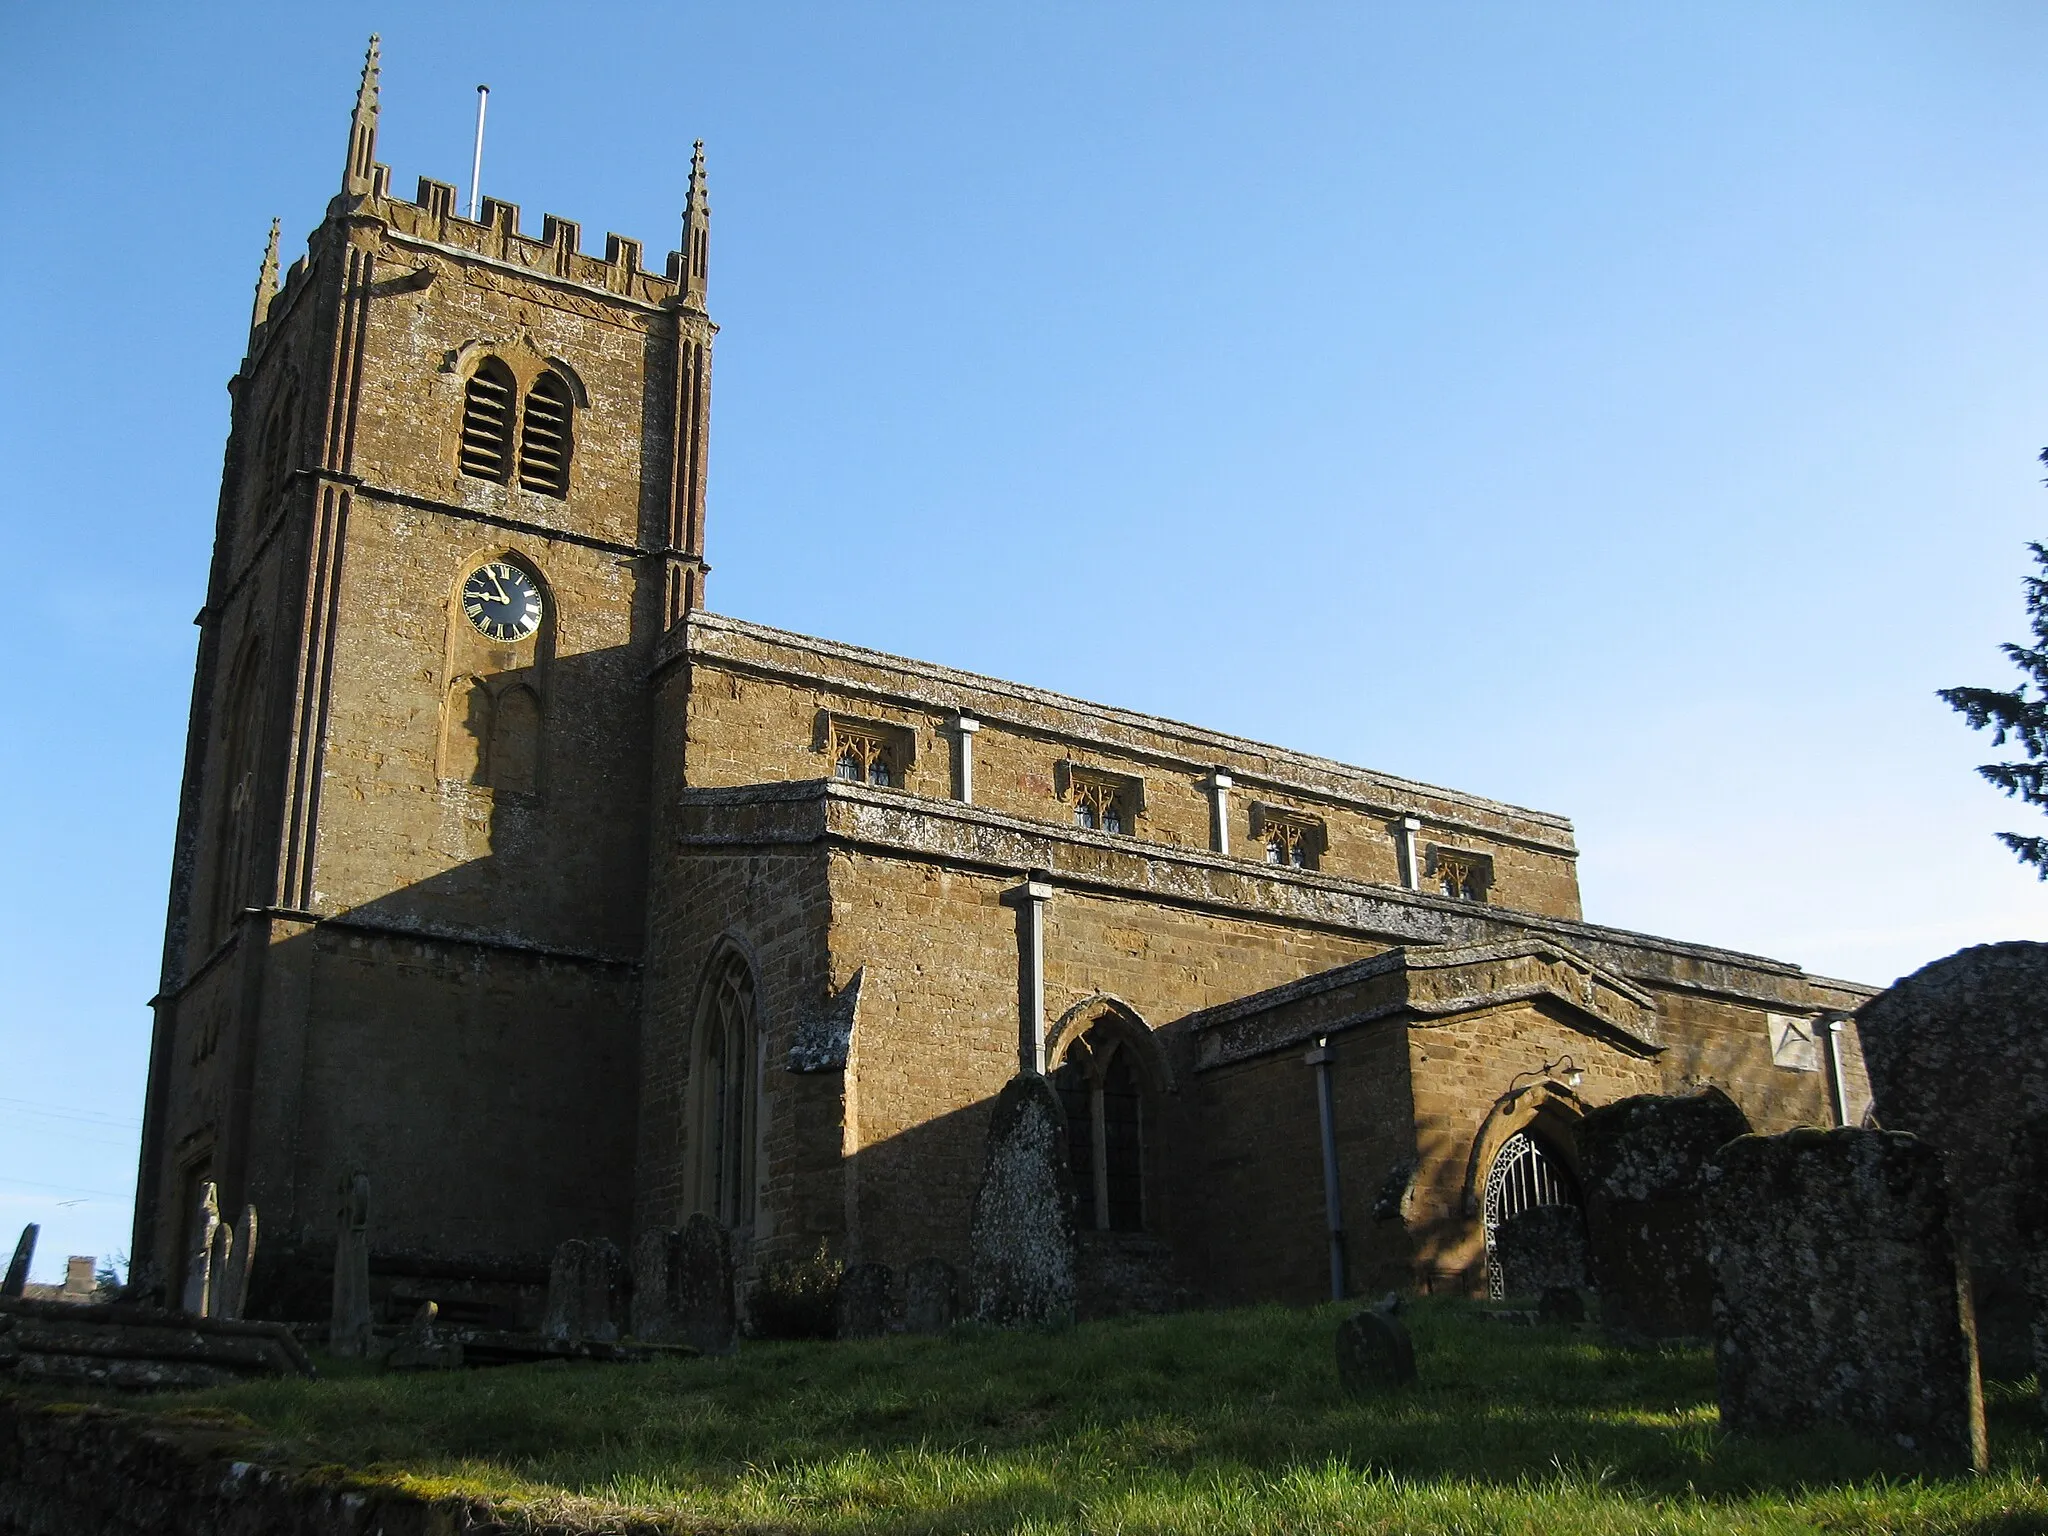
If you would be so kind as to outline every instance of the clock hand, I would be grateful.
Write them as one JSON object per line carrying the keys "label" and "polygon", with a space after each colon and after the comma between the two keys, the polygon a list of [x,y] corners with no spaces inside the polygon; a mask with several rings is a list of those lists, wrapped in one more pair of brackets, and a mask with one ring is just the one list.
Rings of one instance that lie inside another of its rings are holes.
{"label": "clock hand", "polygon": [[508,604],[512,601],[494,572],[487,572],[496,590],[497,601]]}

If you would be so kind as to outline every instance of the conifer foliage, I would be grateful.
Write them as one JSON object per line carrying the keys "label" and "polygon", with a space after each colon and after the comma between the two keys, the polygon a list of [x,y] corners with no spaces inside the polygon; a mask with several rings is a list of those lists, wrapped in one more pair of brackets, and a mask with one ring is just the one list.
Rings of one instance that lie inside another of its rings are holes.
{"label": "conifer foliage", "polygon": [[[2032,645],[2005,644],[2001,648],[2024,676],[2018,686],[2008,690],[1964,686],[1938,690],[1938,696],[1965,716],[1972,729],[1991,731],[1994,748],[2013,742],[2024,755],[2024,760],[1982,764],[1977,771],[1996,787],[2026,804],[2048,812],[2048,546],[2036,541],[2029,546],[2039,571],[2025,578]],[[2001,831],[1999,838],[2043,879],[2048,881],[2048,837]],[[2048,448],[2040,456],[2048,463]]]}

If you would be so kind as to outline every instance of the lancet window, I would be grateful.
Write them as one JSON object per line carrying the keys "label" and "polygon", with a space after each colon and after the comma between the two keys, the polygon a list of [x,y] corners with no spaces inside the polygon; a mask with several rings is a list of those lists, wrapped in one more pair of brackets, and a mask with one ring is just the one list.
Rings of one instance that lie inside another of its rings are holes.
{"label": "lancet window", "polygon": [[743,956],[729,948],[715,959],[700,1004],[693,1078],[697,1164],[698,1207],[731,1228],[753,1221],[755,1174],[754,1145],[758,1122],[758,1047],[753,976]]}
{"label": "lancet window", "polygon": [[1065,1110],[1069,1160],[1076,1200],[1075,1219],[1081,1229],[1136,1231],[1144,1228],[1145,1214],[1143,1163],[1146,1131],[1143,1087],[1129,1046],[1099,1022],[1071,1045],[1053,1080]]}

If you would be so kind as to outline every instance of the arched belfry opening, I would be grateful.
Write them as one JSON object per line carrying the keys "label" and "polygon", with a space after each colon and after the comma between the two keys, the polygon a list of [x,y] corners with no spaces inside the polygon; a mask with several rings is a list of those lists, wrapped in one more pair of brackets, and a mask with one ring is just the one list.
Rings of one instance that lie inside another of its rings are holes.
{"label": "arched belfry opening", "polygon": [[1148,1225],[1147,1155],[1157,1118],[1152,1066],[1143,1054],[1144,1027],[1106,1009],[1081,1031],[1068,1037],[1052,1080],[1066,1113],[1068,1152],[1076,1201],[1075,1218],[1078,1229],[1130,1232],[1145,1231]]}

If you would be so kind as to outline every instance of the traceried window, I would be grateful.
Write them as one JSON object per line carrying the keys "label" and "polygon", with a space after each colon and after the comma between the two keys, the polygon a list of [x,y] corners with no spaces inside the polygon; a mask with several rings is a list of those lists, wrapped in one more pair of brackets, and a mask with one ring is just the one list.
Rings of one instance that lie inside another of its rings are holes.
{"label": "traceried window", "polygon": [[1144,1228],[1144,1096],[1130,1047],[1099,1022],[1069,1048],[1053,1080],[1066,1112],[1068,1151],[1076,1199],[1075,1222],[1082,1229],[1137,1231]]}
{"label": "traceried window", "polygon": [[1124,784],[1112,779],[1085,775],[1077,772],[1072,777],[1071,796],[1076,827],[1124,835],[1131,829],[1131,819],[1128,789]]}
{"label": "traceried window", "polygon": [[551,370],[542,373],[527,394],[521,426],[519,480],[521,488],[560,499],[567,495],[572,442],[572,400],[568,384],[559,374]]}
{"label": "traceried window", "polygon": [[462,474],[506,484],[511,477],[513,425],[517,387],[510,370],[496,358],[484,358],[466,384],[459,459]]}
{"label": "traceried window", "polygon": [[1492,880],[1492,859],[1485,855],[1437,847],[1430,849],[1430,879],[1440,893],[1454,899],[1486,903]]}
{"label": "traceried window", "polygon": [[831,727],[831,750],[835,778],[887,787],[900,787],[901,774],[895,763],[895,745],[886,734],[833,720]]}
{"label": "traceried window", "polygon": [[1316,818],[1256,804],[1253,808],[1254,834],[1263,845],[1266,863],[1274,866],[1310,869],[1318,868],[1325,839],[1324,826]]}
{"label": "traceried window", "polygon": [[698,1207],[729,1227],[744,1226],[754,1218],[754,1144],[758,1115],[758,1048],[752,973],[741,953],[729,948],[715,958],[701,998],[693,1072],[694,1130],[696,1139]]}

